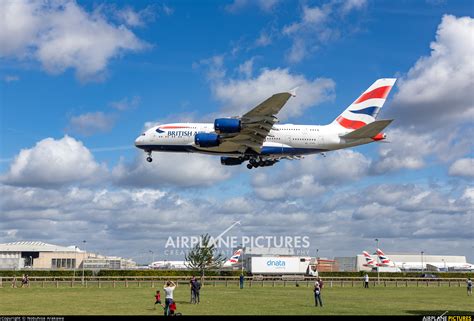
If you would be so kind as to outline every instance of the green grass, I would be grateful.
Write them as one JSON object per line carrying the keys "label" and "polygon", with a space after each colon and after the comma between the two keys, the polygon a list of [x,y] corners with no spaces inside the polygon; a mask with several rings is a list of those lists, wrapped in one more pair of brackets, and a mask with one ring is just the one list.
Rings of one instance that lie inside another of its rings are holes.
{"label": "green grass", "polygon": [[[465,287],[385,287],[364,289],[360,287],[325,287],[323,297],[324,308],[314,307],[313,291],[305,286],[279,286],[273,287],[269,286],[240,289],[235,286],[224,287],[223,285],[203,287],[201,291],[201,305],[189,305],[189,287],[180,285],[175,291],[176,309],[184,315],[231,315],[244,314],[291,315],[295,314],[308,315],[326,314],[339,315],[366,315],[441,314],[448,310],[450,314],[474,314],[474,296],[468,298]],[[162,315],[162,308],[153,309],[155,288],[147,287],[114,288],[108,287],[99,288],[95,287],[84,288],[52,287],[10,288],[0,288],[0,315]]]}

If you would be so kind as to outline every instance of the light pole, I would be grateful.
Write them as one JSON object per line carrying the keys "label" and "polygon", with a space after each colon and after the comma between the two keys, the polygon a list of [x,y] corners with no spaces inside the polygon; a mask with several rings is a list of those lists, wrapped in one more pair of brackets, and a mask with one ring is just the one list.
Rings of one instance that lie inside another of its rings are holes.
{"label": "light pole", "polygon": [[151,250],[148,251],[152,254],[152,262],[151,263],[155,262],[154,261],[154,252]]}
{"label": "light pole", "polygon": [[76,267],[77,259],[77,246],[75,245],[74,247],[75,251],[75,255],[73,267],[73,283],[75,280]]}
{"label": "light pole", "polygon": [[424,271],[423,257],[424,251],[421,251],[421,264],[422,274]]}
{"label": "light pole", "polygon": [[84,268],[86,256],[87,255],[86,248],[86,240],[83,240],[84,248],[84,253],[82,263],[82,285],[84,285]]}
{"label": "light pole", "polygon": [[[376,267],[377,271],[377,283],[380,284],[380,273],[379,268],[381,267]],[[377,238],[375,239],[376,243],[376,248],[378,251],[379,247],[379,239]]]}
{"label": "light pole", "polygon": [[447,272],[446,261],[447,260],[443,259],[442,260],[444,263],[444,271]]}

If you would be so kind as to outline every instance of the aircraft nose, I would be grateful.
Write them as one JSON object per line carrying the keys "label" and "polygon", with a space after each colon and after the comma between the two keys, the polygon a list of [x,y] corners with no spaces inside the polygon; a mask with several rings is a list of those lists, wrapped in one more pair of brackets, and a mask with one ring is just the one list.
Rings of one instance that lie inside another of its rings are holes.
{"label": "aircraft nose", "polygon": [[144,135],[142,135],[138,136],[135,140],[135,145],[136,147],[140,147],[143,143],[143,141]]}

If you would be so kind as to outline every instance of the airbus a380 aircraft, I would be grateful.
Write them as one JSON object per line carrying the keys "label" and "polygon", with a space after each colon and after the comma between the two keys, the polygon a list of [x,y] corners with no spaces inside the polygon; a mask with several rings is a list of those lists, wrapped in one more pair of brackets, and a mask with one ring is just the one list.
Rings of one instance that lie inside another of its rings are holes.
{"label": "airbus a380 aircraft", "polygon": [[177,123],[160,125],[149,129],[135,140],[135,145],[147,153],[147,161],[152,162],[152,152],[182,152],[221,155],[221,165],[239,165],[248,160],[247,168],[270,166],[282,159],[297,159],[309,154],[321,153],[370,143],[376,141],[384,140],[387,136],[382,132],[393,120],[376,120],[377,116],[394,84],[396,79],[387,78],[377,80],[363,93],[341,114],[330,124],[321,126],[313,125],[275,124],[279,121],[276,116],[291,96],[295,96],[294,91],[275,94],[245,114],[239,117],[223,118],[215,119],[214,123]]}

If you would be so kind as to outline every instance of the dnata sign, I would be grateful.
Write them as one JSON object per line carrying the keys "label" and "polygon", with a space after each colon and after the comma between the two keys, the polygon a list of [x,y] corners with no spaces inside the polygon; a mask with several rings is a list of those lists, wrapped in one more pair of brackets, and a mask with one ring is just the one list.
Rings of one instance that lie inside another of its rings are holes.
{"label": "dnata sign", "polygon": [[268,260],[266,263],[267,266],[280,267],[285,267],[285,261],[281,260]]}

